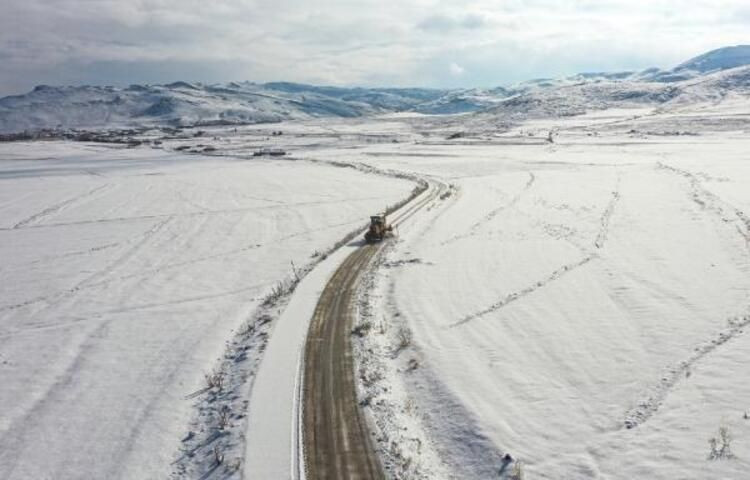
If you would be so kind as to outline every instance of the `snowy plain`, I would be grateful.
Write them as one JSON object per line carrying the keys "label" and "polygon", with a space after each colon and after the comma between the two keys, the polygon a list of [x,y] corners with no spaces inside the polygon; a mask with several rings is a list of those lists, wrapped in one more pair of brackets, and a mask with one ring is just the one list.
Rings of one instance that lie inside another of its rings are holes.
{"label": "snowy plain", "polygon": [[[292,267],[305,265],[362,223],[369,213],[408,196],[414,182],[367,174],[369,166],[451,184],[450,193],[400,228],[361,291],[360,322],[372,323],[366,335],[356,339],[361,394],[385,465],[393,478],[494,478],[512,473],[501,457],[509,452],[528,478],[742,479],[750,467],[750,377],[747,362],[750,303],[750,163],[750,117],[745,96],[722,101],[676,106],[668,111],[650,107],[607,110],[566,118],[527,119],[501,129],[485,118],[394,115],[373,119],[315,120],[236,128],[208,128],[205,137],[165,140],[161,147],[128,149],[66,142],[0,144],[0,247],[2,286],[0,313],[0,401],[9,406],[0,417],[0,476],[11,478],[77,478],[163,478],[170,473],[195,412],[192,393],[200,391],[233,334]],[[244,439],[286,436],[285,449],[269,456],[261,442],[247,443],[237,471],[207,470],[207,462],[181,472],[188,477],[218,478],[225,475],[252,477],[257,462],[293,463],[289,424],[279,433],[266,405],[249,405]],[[312,302],[341,253],[329,257],[294,297],[269,332],[279,354],[296,355],[306,319],[293,323],[296,302]],[[283,372],[279,388],[293,396],[297,358],[283,357],[287,369],[263,357],[257,379]],[[733,459],[709,460],[709,440],[723,424],[732,434]],[[250,157],[260,147],[284,147],[292,161]],[[217,157],[169,152],[199,142],[215,147]],[[279,397],[280,410],[291,425],[293,397]],[[251,381],[242,392],[247,400],[257,395]]]}
{"label": "snowy plain", "polygon": [[413,186],[412,182],[361,173],[351,169],[257,159],[252,161],[171,153],[149,148],[131,149],[61,142],[0,144],[0,288],[0,393],[0,477],[11,479],[48,478],[167,478],[195,413],[191,394],[205,387],[204,374],[210,373],[224,352],[226,343],[278,281],[292,275],[291,261],[299,269],[311,262],[313,253],[326,250],[353,229],[363,225],[365,215],[407,196]]}
{"label": "snowy plain", "polygon": [[[509,452],[528,478],[649,478],[660,479],[745,478],[750,468],[750,392],[747,359],[750,318],[750,195],[750,131],[746,101],[701,107],[701,114],[614,111],[567,119],[531,121],[495,138],[476,138],[451,149],[436,145],[375,146],[356,153],[374,158],[383,166],[408,168],[453,184],[458,194],[400,235],[363,291],[360,321],[373,332],[359,340],[361,395],[366,399],[383,458],[396,478],[488,478],[512,473],[501,457]],[[710,440],[723,425],[732,433],[732,460],[708,460]],[[556,129],[555,143],[532,145],[520,135],[538,135]],[[403,329],[411,331],[409,346],[400,345]],[[676,125],[690,134],[673,134]]]}

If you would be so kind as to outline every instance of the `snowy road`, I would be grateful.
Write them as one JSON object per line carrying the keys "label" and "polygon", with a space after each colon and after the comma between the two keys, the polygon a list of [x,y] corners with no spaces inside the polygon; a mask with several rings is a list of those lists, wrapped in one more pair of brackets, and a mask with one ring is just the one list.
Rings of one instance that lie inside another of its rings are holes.
{"label": "snowy road", "polygon": [[[555,145],[457,146],[375,146],[368,149],[381,167],[406,167],[445,178],[460,189],[455,201],[437,214],[420,216],[418,224],[387,254],[386,268],[373,289],[371,315],[365,320],[374,324],[358,358],[366,364],[367,391],[369,411],[379,428],[377,450],[402,478],[492,478],[502,467],[502,454],[511,453],[534,478],[744,478],[750,451],[750,424],[743,418],[750,398],[746,365],[748,309],[750,305],[750,262],[746,216],[748,202],[747,136],[732,132],[689,138],[633,138],[617,133],[604,138],[564,133]],[[733,433],[734,461],[707,462],[708,441],[723,424]],[[413,346],[395,357],[393,332],[403,327],[413,331]]]}
{"label": "snowy road", "polygon": [[360,412],[357,397],[350,337],[352,326],[353,297],[356,292],[357,280],[379,249],[379,245],[363,245],[346,259],[328,283],[316,308],[308,335],[305,350],[303,399],[304,447],[307,478],[311,480],[324,479],[380,479],[384,476],[377,456],[373,448],[366,422]]}
{"label": "snowy road", "polygon": [[[225,353],[226,343],[278,281],[292,274],[290,261],[301,268],[363,222],[368,214],[407,196],[413,183],[365,174],[352,169],[258,159],[248,161],[169,153],[148,148],[129,149],[67,142],[0,144],[0,401],[0,479],[53,478],[168,478],[190,428],[203,397],[191,395],[205,388],[204,374],[211,372]],[[191,452],[198,461],[211,455],[210,448]]]}
{"label": "snowy road", "polygon": [[[371,434],[359,405],[351,339],[357,291],[360,277],[369,267],[373,258],[381,249],[385,243],[362,246],[349,255],[329,281],[318,302],[306,340],[302,400],[305,470],[308,479],[377,479],[385,477],[372,444]],[[396,229],[418,211],[437,199],[446,186],[432,182],[425,193],[390,218]]]}
{"label": "snowy road", "polygon": [[[641,117],[627,111],[527,122],[506,133],[489,124],[452,142],[455,121],[406,117],[283,125],[284,135],[272,137],[266,125],[212,132],[199,140],[213,144],[224,158],[66,142],[0,144],[0,384],[0,478],[46,478],[291,478],[304,473],[301,369],[309,323],[329,282],[346,260],[368,262],[356,241],[324,254],[372,213],[407,196],[414,183],[365,173],[396,172],[450,183],[450,190],[417,213],[418,200],[402,210],[409,220],[364,276],[347,267],[332,289],[337,304],[323,322],[338,346],[308,380],[345,360],[333,401],[313,402],[316,408],[355,408],[348,379],[354,379],[373,447],[387,475],[409,479],[494,478],[511,470],[502,457],[509,452],[533,478],[744,478],[750,456],[748,349],[750,345],[750,211],[747,122],[707,110],[675,118],[664,112]],[[355,321],[371,323],[369,334],[354,337],[353,361],[347,357],[349,294],[361,280]],[[708,461],[708,441],[722,425],[732,431],[733,460]],[[287,302],[262,306],[278,282],[313,264]],[[283,160],[255,159],[248,153],[267,141],[294,152]],[[356,414],[328,414],[339,424],[325,433],[350,435]],[[231,385],[208,392],[205,377],[221,365]],[[199,141],[188,135],[164,142],[164,149],[189,147]],[[558,131],[553,144],[543,139],[550,130]],[[403,332],[410,334],[407,347],[397,343]]]}

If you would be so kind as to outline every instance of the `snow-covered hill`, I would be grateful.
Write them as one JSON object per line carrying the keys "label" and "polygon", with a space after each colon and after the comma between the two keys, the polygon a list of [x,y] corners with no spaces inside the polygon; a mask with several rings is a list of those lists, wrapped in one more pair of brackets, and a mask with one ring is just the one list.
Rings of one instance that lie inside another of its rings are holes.
{"label": "snow-covered hill", "polygon": [[89,128],[158,125],[252,124],[323,116],[352,117],[409,109],[421,103],[433,100],[443,95],[444,91],[427,89],[378,89],[319,87],[288,83],[255,84],[250,82],[207,85],[177,82],[166,85],[135,85],[125,88],[94,86],[64,87],[39,86],[27,94],[0,99],[0,132],[14,132],[46,128]]}
{"label": "snow-covered hill", "polygon": [[676,69],[669,71],[651,69],[646,71],[620,74],[583,74],[563,79],[526,82],[513,88],[517,93],[499,101],[485,113],[512,119],[558,117],[578,115],[591,111],[618,108],[653,107],[663,109],[671,109],[704,102],[716,102],[734,95],[750,96],[750,58],[748,64],[733,68],[712,70],[706,73]]}
{"label": "snow-covered hill", "polygon": [[734,68],[750,64],[750,45],[739,45],[737,46],[725,47],[711,51],[687,61],[675,68],[675,71],[693,71],[703,73]]}
{"label": "snow-covered hill", "polygon": [[452,114],[478,112],[512,119],[578,115],[593,110],[649,106],[658,107],[721,99],[732,93],[747,94],[750,63],[750,45],[718,49],[696,57],[668,70],[652,68],[637,72],[585,73],[558,79],[535,79],[507,87],[442,90],[414,88],[352,88],[330,87],[281,82],[261,84],[247,82],[210,85],[177,82],[165,85],[135,85],[125,88],[93,86],[65,87],[38,86],[28,94],[0,98],[0,133],[56,128],[104,128],[152,125],[173,125],[251,124],[320,117],[355,117],[393,112],[410,111],[428,114]]}

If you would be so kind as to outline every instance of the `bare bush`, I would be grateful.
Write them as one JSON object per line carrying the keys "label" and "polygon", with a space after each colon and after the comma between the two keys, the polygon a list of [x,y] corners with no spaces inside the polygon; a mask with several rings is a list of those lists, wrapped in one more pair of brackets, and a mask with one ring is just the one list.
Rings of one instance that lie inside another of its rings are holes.
{"label": "bare bush", "polygon": [[244,325],[240,331],[241,332],[239,332],[241,336],[251,336],[255,331],[255,324],[251,321],[247,321]]}
{"label": "bare bush", "polygon": [[225,406],[219,413],[218,418],[218,425],[219,429],[223,430],[230,425],[230,417],[231,417],[229,408]]}
{"label": "bare bush", "polygon": [[413,335],[410,329],[406,327],[401,327],[397,333],[397,351],[403,350],[409,347],[412,343]]}
{"label": "bare bush", "polygon": [[229,466],[229,471],[232,472],[237,472],[239,471],[241,466],[242,460],[241,458],[236,458],[234,462],[230,465]]}
{"label": "bare bush", "polygon": [[359,337],[363,337],[370,331],[372,327],[372,323],[368,321],[364,321],[353,328],[351,333]]}
{"label": "bare bush", "polygon": [[206,384],[208,389],[215,389],[221,391],[224,385],[224,373],[218,369],[209,374],[205,374]]}
{"label": "bare bush", "polygon": [[271,291],[265,299],[263,303],[264,306],[268,306],[274,304],[283,297],[288,290],[285,281],[278,281],[274,286]]}
{"label": "bare bush", "polygon": [[408,397],[404,404],[404,410],[406,414],[413,415],[416,410],[416,403],[414,399],[412,397]]}
{"label": "bare bush", "polygon": [[214,460],[217,465],[218,465],[222,464],[224,460],[224,456],[223,452],[222,454],[218,445],[217,445],[213,447]]}
{"label": "bare bush", "polygon": [[708,458],[709,460],[731,459],[735,457],[731,450],[731,445],[732,437],[727,426],[723,425],[718,428],[718,435],[709,439],[710,451]]}
{"label": "bare bush", "polygon": [[508,478],[510,480],[523,480],[524,477],[523,466],[522,462],[518,461],[516,461],[513,466],[513,469],[512,469]]}
{"label": "bare bush", "polygon": [[407,371],[411,372],[419,368],[419,363],[418,359],[414,358],[411,358],[407,363]]}
{"label": "bare bush", "polygon": [[375,384],[383,380],[384,376],[382,372],[378,370],[373,370],[369,372],[363,370],[360,373],[360,379],[362,383],[366,388],[370,388]]}

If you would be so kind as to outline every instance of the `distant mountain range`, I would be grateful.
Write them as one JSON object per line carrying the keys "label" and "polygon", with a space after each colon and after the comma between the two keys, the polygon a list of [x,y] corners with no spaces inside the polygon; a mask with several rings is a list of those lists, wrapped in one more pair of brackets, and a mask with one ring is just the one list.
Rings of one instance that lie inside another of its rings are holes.
{"label": "distant mountain range", "polygon": [[280,82],[260,84],[245,82],[211,85],[183,82],[160,85],[132,85],[126,88],[95,86],[60,87],[40,86],[25,94],[0,98],[0,133],[62,128],[96,129],[156,125],[182,126],[189,125],[247,124],[319,117],[355,117],[403,111],[430,114],[448,114],[478,112],[514,117],[576,115],[588,110],[639,105],[673,105],[721,99],[729,93],[750,94],[750,46],[735,46],[718,49],[689,60],[670,70],[653,68],[638,72],[586,73],[559,79],[536,79],[511,86],[485,89],[363,88],[329,87]]}

